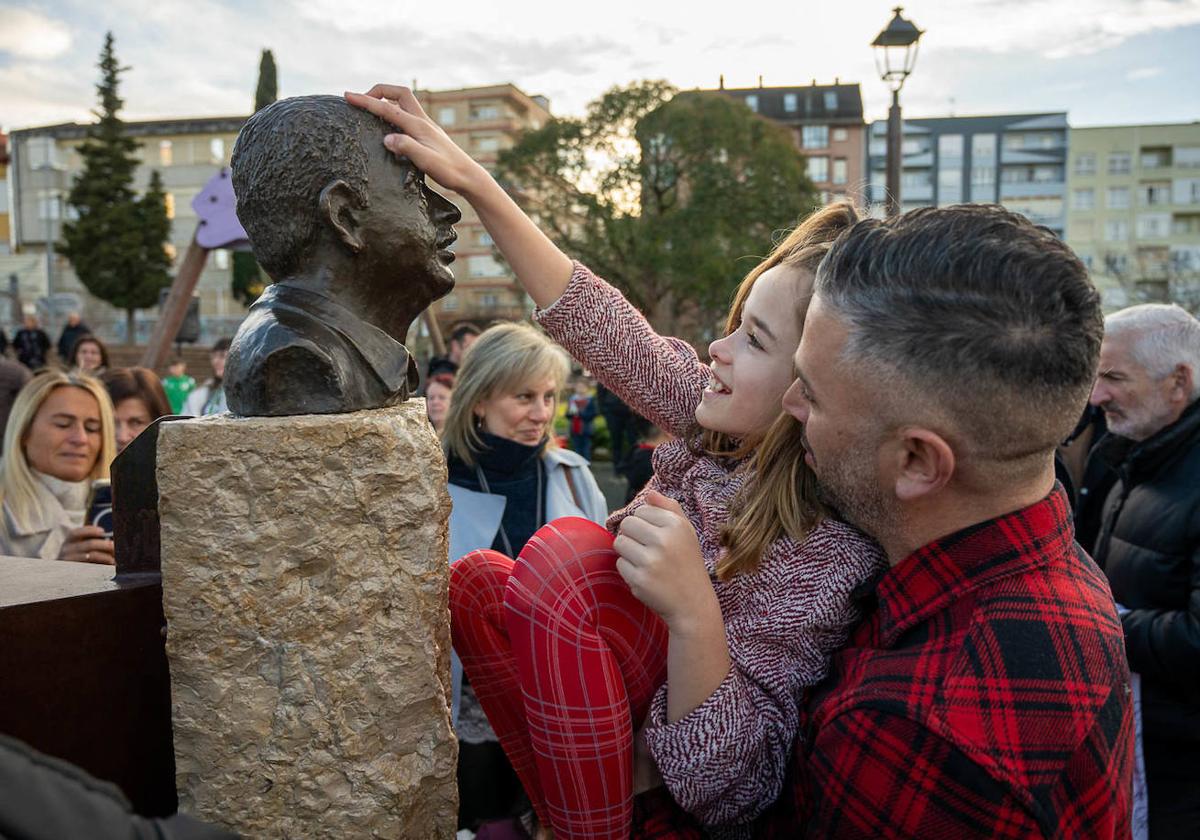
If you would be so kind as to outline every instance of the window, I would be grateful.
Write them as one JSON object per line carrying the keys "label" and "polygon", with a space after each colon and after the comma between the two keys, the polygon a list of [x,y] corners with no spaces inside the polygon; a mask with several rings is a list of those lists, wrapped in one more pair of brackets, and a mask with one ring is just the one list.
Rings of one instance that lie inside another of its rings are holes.
{"label": "window", "polygon": [[225,142],[223,138],[211,138],[209,142],[209,152],[210,162],[214,164],[220,164],[225,162]]}
{"label": "window", "polygon": [[1109,187],[1106,192],[1106,206],[1111,209],[1126,209],[1130,207],[1130,196],[1128,187]]}
{"label": "window", "polygon": [[1115,152],[1108,155],[1107,164],[1107,171],[1109,175],[1126,174],[1130,174],[1131,170],[1131,154],[1127,152]]}
{"label": "window", "polygon": [[1114,242],[1127,240],[1129,236],[1128,222],[1124,220],[1110,220],[1105,223],[1105,233],[1104,237],[1106,241]]}
{"label": "window", "polygon": [[848,140],[848,130],[844,128],[834,128],[832,134],[832,138],[834,142],[844,142]]}
{"label": "window", "polygon": [[455,124],[456,120],[456,109],[452,107],[443,107],[438,110],[437,122],[444,126],[450,126]]}
{"label": "window", "polygon": [[173,162],[173,145],[171,140],[162,140],[159,144],[159,161],[162,166],[171,166]]}
{"label": "window", "polygon": [[1144,185],[1140,191],[1140,203],[1144,206],[1166,205],[1171,203],[1171,184],[1168,182],[1157,182]]}
{"label": "window", "polygon": [[[0,213],[9,213],[7,183],[6,179],[0,178]],[[1,245],[5,243],[0,243]]]}
{"label": "window", "polygon": [[59,220],[61,213],[61,208],[59,192],[56,190],[38,190],[37,195],[38,220]]}
{"label": "window", "polygon": [[1095,196],[1093,188],[1082,188],[1072,190],[1072,207],[1076,210],[1092,210],[1095,206]]}
{"label": "window", "polygon": [[59,167],[56,143],[52,137],[40,136],[30,138],[26,146],[29,156],[29,164],[32,169],[55,168]]}
{"label": "window", "polygon": [[1105,272],[1113,274],[1124,274],[1128,266],[1128,254],[1105,254],[1104,259]]}
{"label": "window", "polygon": [[453,293],[451,293],[441,301],[441,309],[444,311],[454,311],[458,309],[459,303],[457,296]]}
{"label": "window", "polygon": [[1143,150],[1140,156],[1140,166],[1144,169],[1152,169],[1170,167],[1170,149],[1149,149]]}
{"label": "window", "polygon": [[960,134],[946,134],[938,137],[937,143],[938,153],[937,202],[939,206],[962,203],[963,197],[963,167],[964,137]]}
{"label": "window", "polygon": [[1173,200],[1175,204],[1181,204],[1185,205],[1194,204],[1200,204],[1200,178],[1180,178],[1173,181]]}
{"label": "window", "polygon": [[1200,146],[1188,147],[1181,146],[1174,148],[1174,166],[1182,168],[1193,168],[1200,167]]}
{"label": "window", "polygon": [[468,272],[471,277],[485,277],[502,275],[504,273],[502,268],[492,255],[474,255],[467,258]]}
{"label": "window", "polygon": [[903,139],[901,145],[902,155],[911,155],[920,154],[929,150],[922,141],[917,139]]}
{"label": "window", "polygon": [[1171,216],[1167,213],[1151,213],[1147,214],[1139,214],[1137,218],[1137,237],[1141,239],[1165,237],[1169,234],[1171,223]]}
{"label": "window", "polygon": [[486,292],[484,293],[480,293],[477,298],[480,306],[486,309],[492,309],[498,307],[500,304],[500,300],[498,295],[491,292]]}
{"label": "window", "polygon": [[847,160],[844,158],[835,158],[833,162],[833,171],[832,184],[847,184],[848,174]]}
{"label": "window", "polygon": [[213,250],[214,262],[215,267],[219,270],[228,270],[230,266],[230,252],[228,249],[221,248]]}
{"label": "window", "polygon": [[1079,175],[1094,175],[1096,172],[1096,155],[1093,153],[1081,153],[1076,156],[1074,164],[1074,174]]}
{"label": "window", "polygon": [[809,178],[814,182],[825,182],[829,180],[829,158],[825,156],[815,156],[807,158],[807,173]]}
{"label": "window", "polygon": [[476,150],[482,152],[491,152],[498,151],[500,147],[500,138],[495,136],[486,136],[477,138],[475,144]]}
{"label": "window", "polygon": [[807,149],[816,149],[827,148],[829,144],[829,131],[827,125],[811,125],[802,127],[802,148]]}
{"label": "window", "polygon": [[824,93],[824,106],[826,111],[836,111],[838,107],[838,96],[836,91],[828,91]]}
{"label": "window", "polygon": [[796,93],[788,93],[783,95],[783,103],[785,112],[792,113],[796,112],[798,109],[798,98]]}
{"label": "window", "polygon": [[995,188],[996,180],[996,134],[977,134],[972,137],[971,146],[971,201],[994,201],[996,196]]}
{"label": "window", "polygon": [[[930,188],[932,184],[931,173],[927,171],[901,171],[901,191],[903,195],[905,191],[912,189],[926,189]],[[886,176],[881,174],[881,178]]]}
{"label": "window", "polygon": [[501,118],[500,108],[496,105],[482,105],[471,108],[470,118],[473,120],[493,120]]}
{"label": "window", "polygon": [[493,238],[486,230],[479,233],[478,238],[478,244],[486,246],[490,246],[494,244]]}
{"label": "window", "polygon": [[164,196],[164,202],[166,217],[169,219],[175,219],[175,210],[176,202],[174,193],[167,192]]}
{"label": "window", "polygon": [[747,106],[753,111],[757,112],[759,107],[758,99],[758,95],[747,95],[744,100]]}

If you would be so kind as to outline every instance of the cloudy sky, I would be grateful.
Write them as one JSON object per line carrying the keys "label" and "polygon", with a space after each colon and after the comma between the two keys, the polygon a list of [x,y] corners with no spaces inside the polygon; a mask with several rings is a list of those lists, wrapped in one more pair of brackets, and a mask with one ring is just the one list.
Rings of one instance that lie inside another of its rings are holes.
{"label": "cloudy sky", "polygon": [[[252,104],[260,49],[271,48],[277,58],[281,96],[365,88],[377,81],[413,83],[436,89],[511,81],[527,92],[547,95],[556,113],[577,114],[607,87],[642,78],[665,78],[680,87],[715,87],[721,73],[730,87],[789,85],[840,80],[862,82],[868,120],[885,115],[888,94],[877,78],[869,43],[890,17],[891,2],[860,0],[815,3],[739,0],[718,16],[703,12],[695,0],[607,0],[596,4],[522,0],[416,3],[399,0],[104,0],[0,0],[0,129],[88,119],[94,103],[95,64],[105,31],[114,31],[119,59],[132,69],[122,78],[126,119],[247,113]],[[913,0],[904,13],[926,31],[917,67],[903,94],[909,117],[1068,110],[1073,126],[1200,120],[1200,0]]]}

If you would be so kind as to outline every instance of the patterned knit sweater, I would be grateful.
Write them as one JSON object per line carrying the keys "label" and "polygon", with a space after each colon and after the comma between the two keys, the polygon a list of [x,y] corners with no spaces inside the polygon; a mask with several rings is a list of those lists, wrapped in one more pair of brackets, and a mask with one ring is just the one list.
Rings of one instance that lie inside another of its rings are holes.
{"label": "patterned knit sweater", "polygon": [[657,335],[641,314],[616,290],[578,262],[567,289],[555,303],[534,315],[542,327],[629,406],[677,438],[656,448],[653,458],[655,476],[631,504],[611,516],[606,524],[614,534],[621,521],[641,505],[648,490],[655,489],[678,501],[698,533],[702,554],[721,607],[733,667],[722,683],[702,705],[677,722],[667,723],[666,684],[659,689],[651,705],[645,739],[665,783],[678,804],[709,826],[746,824],[779,796],[790,750],[797,735],[802,692],[825,676],[830,655],[843,646],[858,615],[851,602],[851,592],[887,566],[880,547],[849,525],[828,518],[800,542],[785,538],[773,542],[756,570],[721,582],[714,573],[721,554],[720,533],[747,475],[746,464],[734,468],[714,458],[693,453],[685,442],[710,372],[686,342]]}

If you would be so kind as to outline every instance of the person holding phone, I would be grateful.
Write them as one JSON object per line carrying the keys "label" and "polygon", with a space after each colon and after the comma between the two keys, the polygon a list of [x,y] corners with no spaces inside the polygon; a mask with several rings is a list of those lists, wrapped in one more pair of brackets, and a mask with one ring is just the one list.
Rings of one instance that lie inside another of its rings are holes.
{"label": "person holding phone", "polygon": [[93,480],[109,478],[109,466],[116,452],[112,404],[102,384],[92,377],[48,369],[35,375],[16,397],[3,442],[3,462],[0,466],[0,555],[114,565],[114,545],[102,528],[85,524]]}

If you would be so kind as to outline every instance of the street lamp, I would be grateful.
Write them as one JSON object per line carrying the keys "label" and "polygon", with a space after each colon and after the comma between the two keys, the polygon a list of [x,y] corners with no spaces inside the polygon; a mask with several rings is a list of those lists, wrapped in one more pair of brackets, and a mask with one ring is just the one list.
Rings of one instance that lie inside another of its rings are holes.
{"label": "street lamp", "polygon": [[46,173],[46,202],[45,206],[46,216],[46,249],[47,263],[46,267],[47,277],[47,296],[52,296],[54,292],[54,266],[55,258],[54,243],[55,237],[54,222],[58,220],[60,215],[60,194],[58,186],[58,181],[62,168],[54,163],[49,161],[36,164],[32,167],[33,171]]}
{"label": "street lamp", "polygon": [[895,7],[894,16],[885,29],[881,31],[872,44],[875,49],[876,66],[881,78],[892,90],[892,101],[888,117],[886,171],[886,210],[888,217],[900,213],[900,186],[902,127],[899,92],[914,67],[918,51],[919,40],[923,32],[901,15],[902,7]]}

